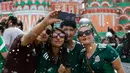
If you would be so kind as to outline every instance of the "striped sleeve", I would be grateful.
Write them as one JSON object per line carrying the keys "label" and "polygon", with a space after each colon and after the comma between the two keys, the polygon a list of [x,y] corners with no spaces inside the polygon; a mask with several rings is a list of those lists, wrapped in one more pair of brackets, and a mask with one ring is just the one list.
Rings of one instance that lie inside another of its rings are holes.
{"label": "striped sleeve", "polygon": [[7,52],[7,47],[6,49],[5,43],[2,37],[0,35],[0,52]]}

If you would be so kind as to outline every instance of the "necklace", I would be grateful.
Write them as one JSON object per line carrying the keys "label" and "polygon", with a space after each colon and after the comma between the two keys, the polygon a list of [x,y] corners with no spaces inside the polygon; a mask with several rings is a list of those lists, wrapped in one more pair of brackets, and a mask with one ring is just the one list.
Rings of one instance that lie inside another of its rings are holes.
{"label": "necklace", "polygon": [[89,59],[94,53],[96,50],[96,48],[97,44],[95,43],[91,46],[90,46],[89,50],[91,50],[86,53],[86,57]]}

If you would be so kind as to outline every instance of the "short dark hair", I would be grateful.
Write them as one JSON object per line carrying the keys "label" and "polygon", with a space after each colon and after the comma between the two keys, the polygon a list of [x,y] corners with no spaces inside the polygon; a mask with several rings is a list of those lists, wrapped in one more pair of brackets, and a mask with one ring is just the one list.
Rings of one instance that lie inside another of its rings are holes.
{"label": "short dark hair", "polygon": [[11,20],[13,25],[16,25],[18,21],[17,18],[18,17],[13,16],[9,16],[8,21]]}
{"label": "short dark hair", "polygon": [[63,28],[65,26],[69,26],[75,28],[76,28],[76,22],[74,21],[63,21],[62,23],[61,21],[60,27]]}

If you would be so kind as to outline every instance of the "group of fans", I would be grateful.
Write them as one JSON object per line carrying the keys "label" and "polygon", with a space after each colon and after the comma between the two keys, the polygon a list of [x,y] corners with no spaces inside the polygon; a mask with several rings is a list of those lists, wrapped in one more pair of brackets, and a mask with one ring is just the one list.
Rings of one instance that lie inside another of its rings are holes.
{"label": "group of fans", "polygon": [[[1,32],[0,41],[0,73],[115,73],[115,69],[118,73],[125,73],[125,72],[122,66],[120,59],[125,62],[130,62],[130,52],[129,47],[130,33],[127,33],[125,38],[124,36],[123,41],[124,42],[119,42],[122,41],[122,40],[117,37],[113,31],[109,27],[109,31],[106,35],[106,38],[102,39],[102,43],[95,43],[94,38],[94,33],[93,29],[89,24],[87,21],[86,23],[84,18],[84,20],[80,20],[78,29],[77,29],[75,21],[62,21],[59,19],[57,19],[58,14],[59,16],[60,11],[51,11],[49,15],[44,18],[40,19],[36,24],[31,30],[31,31],[25,34],[24,35],[23,29],[23,25],[21,21],[17,20],[17,18],[13,16],[10,16],[6,21],[2,21],[1,24],[0,28]],[[54,26],[56,22],[61,22],[59,27],[54,28]],[[73,40],[74,36],[77,36],[78,41]],[[110,43],[115,43],[113,47],[113,44]],[[123,60],[125,57],[125,61]]]}

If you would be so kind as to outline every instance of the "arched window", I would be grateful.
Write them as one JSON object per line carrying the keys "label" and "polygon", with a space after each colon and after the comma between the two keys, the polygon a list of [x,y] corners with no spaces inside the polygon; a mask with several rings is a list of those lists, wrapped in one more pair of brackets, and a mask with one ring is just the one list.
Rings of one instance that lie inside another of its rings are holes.
{"label": "arched window", "polygon": [[119,19],[120,22],[118,23],[122,24],[126,24],[128,22],[128,18],[125,16],[123,16],[119,18]]}
{"label": "arched window", "polygon": [[38,10],[44,10],[44,6],[43,5],[39,5],[38,8]]}
{"label": "arched window", "polygon": [[98,4],[93,4],[92,7],[98,7]]}
{"label": "arched window", "polygon": [[108,7],[108,4],[104,3],[103,6],[104,7]]}
{"label": "arched window", "polygon": [[37,6],[35,5],[31,5],[30,9],[33,10],[37,10]]}
{"label": "arched window", "polygon": [[17,6],[17,11],[21,11],[22,10],[22,6],[18,5],[20,6]]}
{"label": "arched window", "polygon": [[127,31],[130,30],[130,24],[127,24],[124,29]]}
{"label": "arched window", "polygon": [[117,27],[116,25],[116,31],[124,31],[124,30],[122,25],[118,25]]}
{"label": "arched window", "polygon": [[126,14],[129,15],[130,15],[130,8],[127,8],[125,11]]}
{"label": "arched window", "polygon": [[24,5],[23,10],[29,10],[29,6],[28,5]]}

